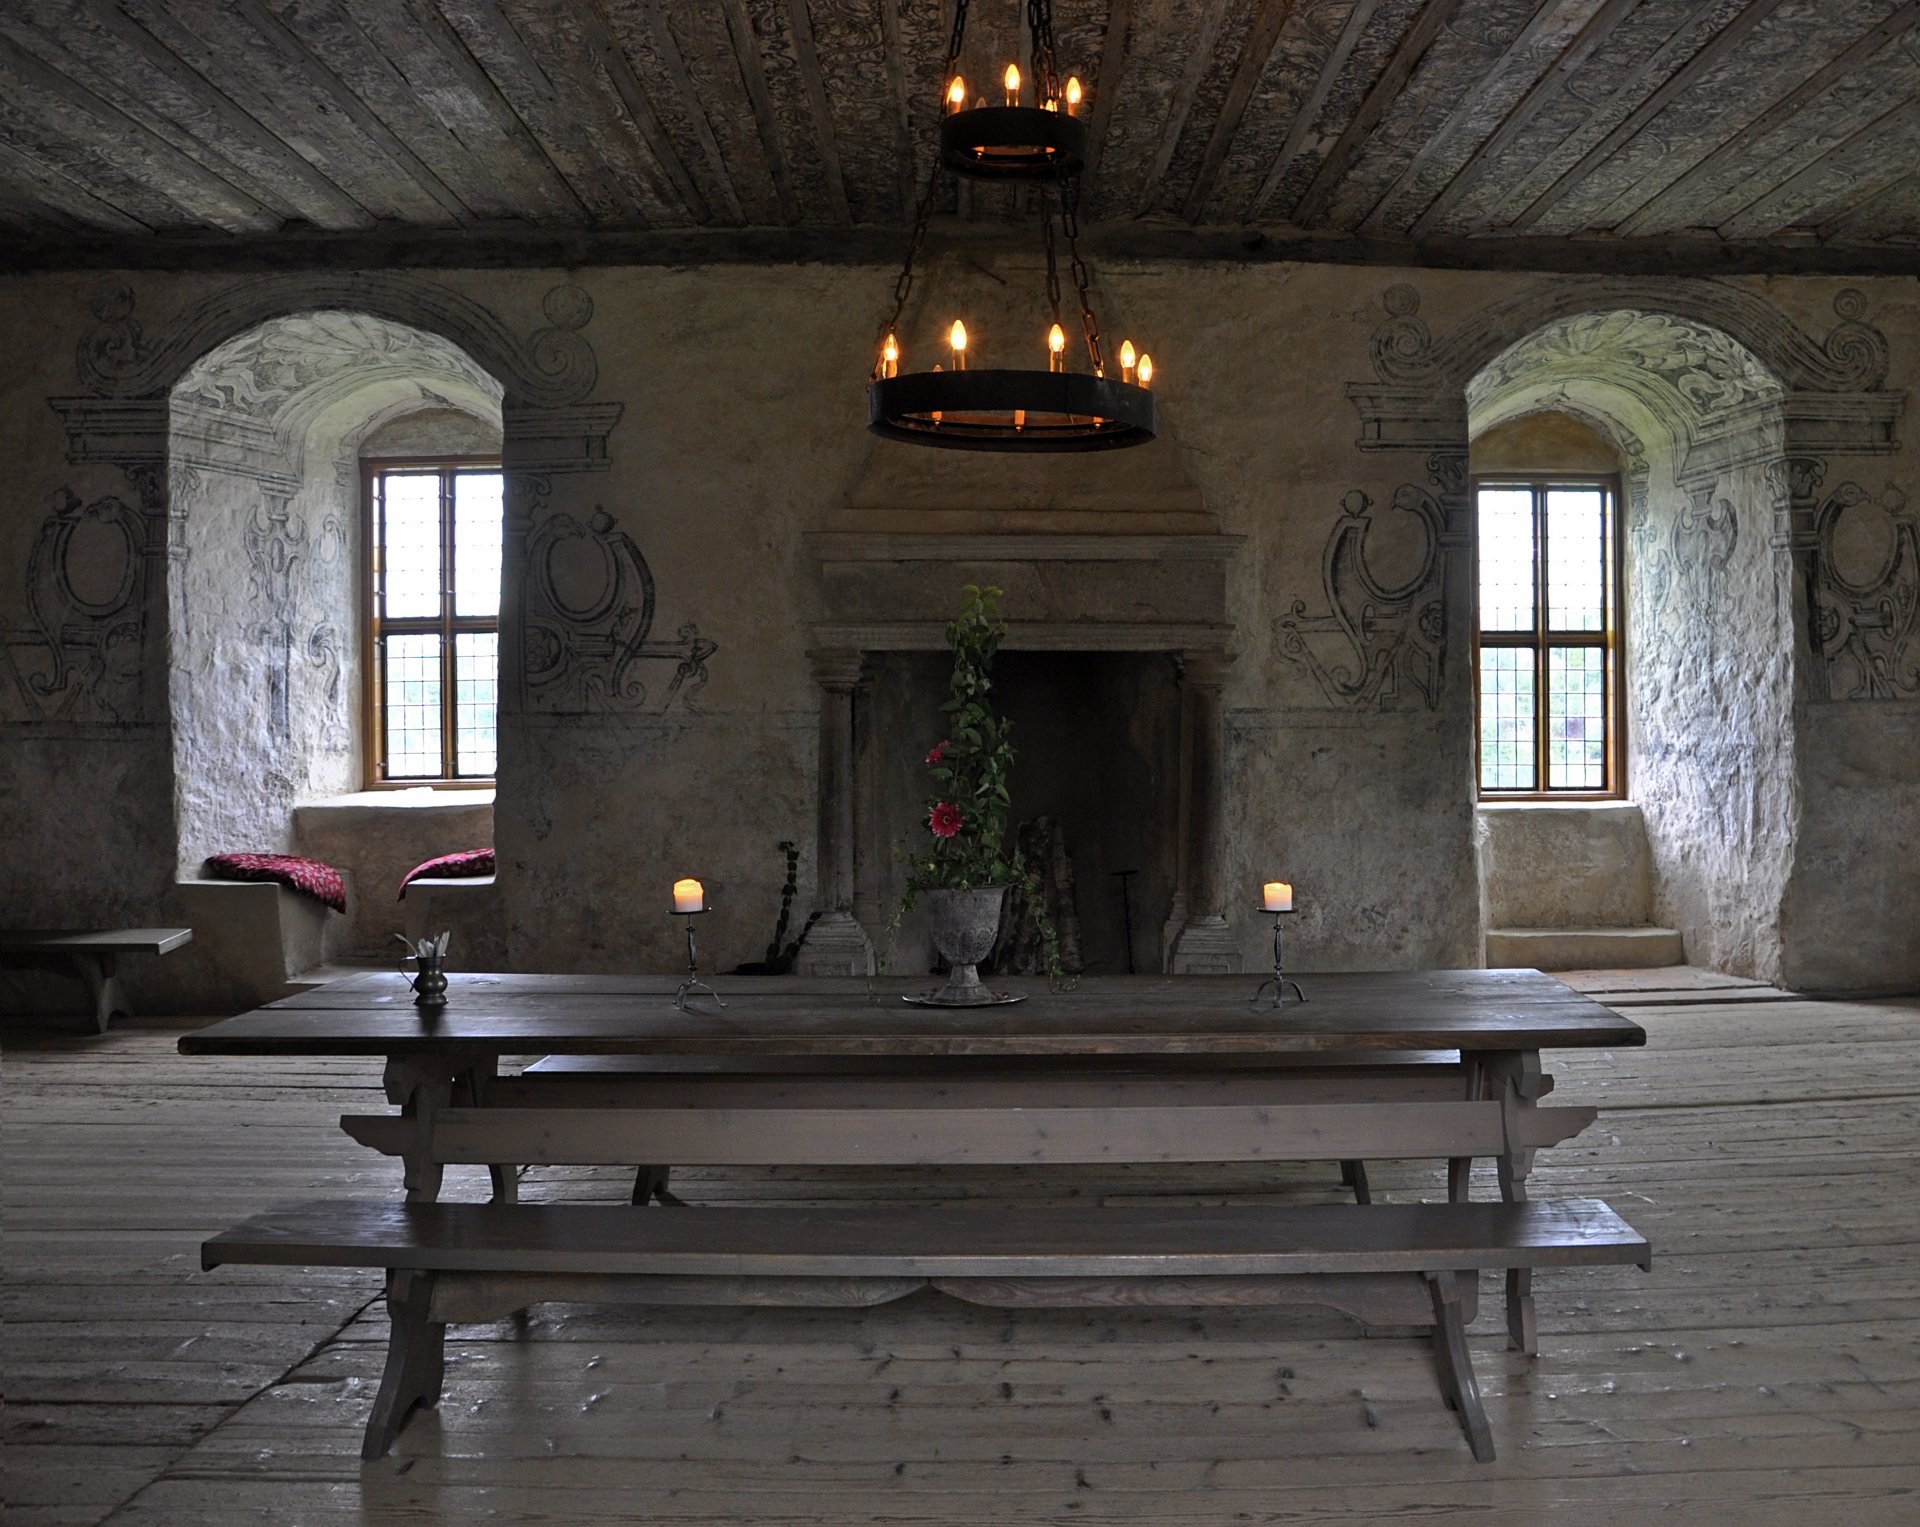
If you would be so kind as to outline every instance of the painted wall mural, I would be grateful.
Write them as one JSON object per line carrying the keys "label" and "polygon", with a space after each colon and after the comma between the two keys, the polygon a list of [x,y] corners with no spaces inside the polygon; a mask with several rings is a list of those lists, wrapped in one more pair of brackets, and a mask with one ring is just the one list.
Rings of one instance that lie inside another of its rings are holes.
{"label": "painted wall mural", "polygon": [[694,622],[683,623],[673,641],[651,640],[657,601],[654,575],[639,547],[604,507],[596,504],[585,522],[565,511],[549,512],[527,533],[522,675],[529,708],[551,715],[649,708],[651,665],[674,664],[652,709],[664,711],[675,705],[698,714],[698,700],[709,679],[707,664],[719,645],[701,636]]}
{"label": "painted wall mural", "polygon": [[128,725],[148,721],[144,673],[148,620],[147,600],[151,559],[149,516],[114,495],[84,502],[69,488],[60,489],[29,556],[26,583],[27,622],[0,626],[0,647],[9,684],[0,700],[4,720]]}
{"label": "painted wall mural", "polygon": [[1877,496],[1854,481],[1842,481],[1820,505],[1815,516],[1816,544],[1810,567],[1813,634],[1827,698],[1842,700],[1914,699],[1920,696],[1920,528],[1904,494],[1890,483]]}
{"label": "painted wall mural", "polygon": [[[1386,512],[1396,519],[1401,554],[1394,560],[1411,570],[1391,583],[1376,570],[1369,551],[1384,518],[1368,493],[1356,488],[1346,494],[1322,555],[1322,575],[1328,613],[1310,614],[1305,600],[1296,600],[1289,613],[1272,622],[1276,649],[1283,659],[1308,669],[1331,706],[1351,710],[1438,709],[1446,667],[1445,517],[1439,500],[1424,487],[1405,482],[1396,488]],[[1437,474],[1433,485],[1446,486]]]}

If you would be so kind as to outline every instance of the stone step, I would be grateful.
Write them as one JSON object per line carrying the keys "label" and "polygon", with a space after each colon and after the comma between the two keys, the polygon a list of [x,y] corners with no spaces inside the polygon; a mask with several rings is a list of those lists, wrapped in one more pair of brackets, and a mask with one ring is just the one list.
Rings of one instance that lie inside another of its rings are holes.
{"label": "stone step", "polygon": [[1531,968],[1550,971],[1592,968],[1643,968],[1685,964],[1682,936],[1677,930],[1650,926],[1628,927],[1513,928],[1489,930],[1486,941],[1486,961],[1488,968]]}

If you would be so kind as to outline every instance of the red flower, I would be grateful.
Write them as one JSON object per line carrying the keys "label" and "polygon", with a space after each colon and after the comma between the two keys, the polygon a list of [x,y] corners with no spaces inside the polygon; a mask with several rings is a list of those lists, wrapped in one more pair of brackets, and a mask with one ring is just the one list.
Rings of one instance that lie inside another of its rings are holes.
{"label": "red flower", "polygon": [[950,803],[941,802],[934,805],[930,811],[928,825],[935,836],[950,839],[956,835],[963,823],[963,816],[958,807]]}
{"label": "red flower", "polygon": [[929,766],[936,766],[944,760],[945,751],[949,744],[946,739],[932,747],[925,757],[924,763]]}

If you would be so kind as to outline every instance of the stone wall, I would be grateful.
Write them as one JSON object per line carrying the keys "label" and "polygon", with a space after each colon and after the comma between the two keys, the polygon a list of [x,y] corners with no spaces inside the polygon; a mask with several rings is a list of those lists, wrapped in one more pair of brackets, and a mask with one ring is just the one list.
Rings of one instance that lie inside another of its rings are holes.
{"label": "stone wall", "polygon": [[[865,434],[863,384],[891,273],[875,268],[680,269],[15,279],[0,288],[0,451],[10,463],[9,506],[0,520],[2,922],[147,921],[180,862],[165,556],[190,547],[168,510],[165,394],[214,346],[291,312],[360,312],[444,338],[501,389],[509,509],[503,752],[495,821],[502,873],[471,944],[524,968],[671,968],[681,952],[664,904],[675,874],[701,873],[719,907],[702,932],[714,966],[759,957],[777,910],[782,838],[803,844],[802,902],[813,896],[819,694],[806,655],[823,610],[807,536],[877,508],[878,484],[935,482],[952,463]],[[1827,514],[1846,534],[1822,551],[1821,508],[1848,481],[1881,506],[1897,547],[1918,473],[1893,421],[1920,358],[1920,308],[1910,283],[1530,277],[1284,265],[1230,268],[1112,264],[1104,272],[1103,325],[1153,350],[1171,460],[1163,518],[1136,493],[1113,531],[1209,528],[1246,539],[1227,568],[1225,914],[1250,969],[1260,963],[1267,924],[1247,909],[1262,878],[1293,879],[1302,905],[1289,954],[1303,968],[1477,963],[1482,925],[1473,854],[1467,383],[1513,343],[1579,312],[1678,312],[1735,338],[1781,386],[1785,459],[1818,455],[1826,496],[1729,455],[1701,509],[1681,467],[1648,466],[1644,525],[1672,561],[1673,656],[1634,668],[1635,793],[1645,784],[1659,896],[1704,959],[1826,985],[1920,984],[1914,946],[1914,562],[1895,560],[1876,582],[1901,630],[1883,638],[1870,596],[1821,574],[1876,533],[1849,501]],[[1033,533],[1101,528],[1099,504],[1033,495],[1019,462],[980,463],[965,526]],[[1739,538],[1722,559],[1713,520],[1721,496],[1736,504]],[[89,541],[59,565],[49,548],[91,511]],[[1850,617],[1850,636],[1814,631],[1817,611]],[[1652,585],[1635,592],[1630,623],[1649,619]],[[942,316],[932,296],[908,326]]]}

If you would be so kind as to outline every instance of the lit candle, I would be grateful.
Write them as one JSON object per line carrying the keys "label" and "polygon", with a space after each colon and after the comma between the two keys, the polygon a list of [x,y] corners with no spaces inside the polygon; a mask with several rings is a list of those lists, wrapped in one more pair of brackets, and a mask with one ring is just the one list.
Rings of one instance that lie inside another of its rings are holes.
{"label": "lit candle", "polygon": [[1136,380],[1141,387],[1149,387],[1154,373],[1154,366],[1149,354],[1143,353],[1139,356],[1136,371]]}
{"label": "lit candle", "polygon": [[964,107],[966,91],[966,83],[963,76],[956,74],[948,87],[946,99],[949,110],[957,113]]}
{"label": "lit candle", "polygon": [[[933,423],[937,426],[942,422],[943,416],[943,411],[936,409],[931,411],[931,418]],[[935,374],[941,373],[943,368],[937,363],[932,368]]]}
{"label": "lit candle", "polygon": [[673,900],[675,913],[695,913],[705,911],[703,885],[698,879],[683,878],[675,881],[673,887]]}
{"label": "lit candle", "polygon": [[1136,353],[1131,340],[1123,340],[1119,354],[1123,382],[1132,382],[1136,361]]}
{"label": "lit candle", "polygon": [[1066,108],[1069,115],[1075,115],[1083,97],[1083,90],[1080,82],[1076,76],[1070,76],[1065,87]]}
{"label": "lit candle", "polygon": [[1007,67],[1003,80],[1006,96],[1006,104],[1011,107],[1019,105],[1019,95],[1021,87],[1021,76],[1016,64],[1010,63]]}
{"label": "lit candle", "polygon": [[882,353],[883,363],[883,376],[890,378],[897,377],[899,356],[900,352],[895,334],[890,331],[886,338]]}
{"label": "lit candle", "polygon": [[1023,430],[1026,418],[1026,409],[1017,407],[1013,412],[1014,429],[1018,432]]}
{"label": "lit candle", "polygon": [[952,349],[954,370],[959,371],[965,370],[966,353],[968,338],[964,322],[956,318],[950,330],[949,341]]}
{"label": "lit candle", "polygon": [[1291,884],[1283,882],[1273,882],[1264,884],[1264,910],[1271,912],[1291,912],[1293,908],[1293,888]]}
{"label": "lit candle", "polygon": [[1064,351],[1066,342],[1064,332],[1060,324],[1056,322],[1051,327],[1048,334],[1049,372],[1059,372],[1064,370]]}

